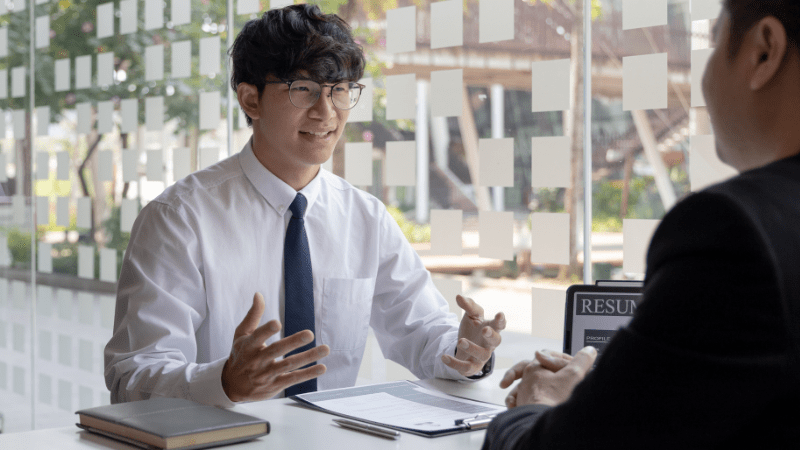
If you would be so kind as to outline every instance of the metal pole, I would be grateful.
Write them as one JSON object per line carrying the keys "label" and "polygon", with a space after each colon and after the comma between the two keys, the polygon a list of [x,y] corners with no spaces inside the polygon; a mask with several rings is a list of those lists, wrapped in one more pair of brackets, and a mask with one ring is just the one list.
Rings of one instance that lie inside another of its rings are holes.
{"label": "metal pole", "polygon": [[592,105],[591,101],[592,95],[592,33],[591,0],[584,0],[584,225],[584,284],[592,284],[591,243],[592,219],[592,132],[591,126],[592,112]]}
{"label": "metal pole", "polygon": [[416,199],[415,218],[418,223],[427,223],[429,216],[429,142],[428,119],[428,82],[420,79],[417,83],[417,104],[416,129],[417,165],[417,182],[415,192]]}
{"label": "metal pole", "polygon": [[[505,126],[504,119],[504,87],[500,84],[492,84],[490,89],[491,95],[491,131],[493,139],[500,139],[504,137],[504,130]],[[492,187],[493,206],[495,211],[504,211],[504,198],[505,188],[501,186]]]}
{"label": "metal pole", "polygon": [[[37,243],[36,238],[35,195],[33,181],[33,164],[31,163],[28,178],[31,188],[31,263],[31,293],[30,297],[31,301],[31,335],[30,339],[31,349],[30,353],[31,363],[31,428],[36,429],[35,399],[36,395],[36,384],[35,375],[36,371],[35,354],[37,348],[36,341],[37,330],[36,311],[37,296],[36,283],[36,253]],[[33,116],[35,109],[35,31],[34,27],[35,1],[29,0],[29,50],[30,54],[28,76],[29,74],[29,125],[26,130],[29,144],[29,158],[33,155],[35,133],[33,131]],[[20,170],[19,163],[16,170]]]}
{"label": "metal pole", "polygon": [[[227,148],[227,154],[229,157],[232,153],[233,143],[233,114],[234,110],[233,91],[229,84],[231,76],[231,62],[226,53],[226,58],[227,64],[226,71],[225,88],[227,92],[227,101],[228,105],[227,112]],[[232,47],[234,40],[234,9],[233,0],[227,0],[227,25],[226,29],[227,33],[226,46],[228,49]]]}

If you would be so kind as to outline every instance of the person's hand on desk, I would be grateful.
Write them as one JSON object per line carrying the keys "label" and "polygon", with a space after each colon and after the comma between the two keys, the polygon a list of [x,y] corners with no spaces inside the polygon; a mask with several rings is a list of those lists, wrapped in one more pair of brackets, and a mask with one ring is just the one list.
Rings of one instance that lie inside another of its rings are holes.
{"label": "person's hand on desk", "polygon": [[327,345],[322,345],[277,361],[277,358],[309,343],[313,338],[313,333],[309,330],[305,330],[279,340],[267,346],[263,341],[281,330],[280,321],[273,320],[259,327],[258,325],[265,307],[263,297],[260,293],[256,293],[253,300],[253,305],[235,331],[231,353],[222,371],[222,382],[223,390],[230,400],[235,402],[261,400],[271,398],[288,387],[325,374],[326,366],[320,363],[306,368],[301,368],[328,355],[331,351]]}
{"label": "person's hand on desk", "polygon": [[482,307],[469,298],[458,295],[456,299],[457,303],[465,312],[460,325],[458,336],[458,343],[455,358],[448,355],[443,355],[442,360],[446,365],[456,370],[463,375],[468,377],[474,375],[482,370],[491,357],[494,350],[501,342],[500,332],[506,327],[506,321],[503,313],[498,311],[493,320],[484,320],[484,311]]}
{"label": "person's hand on desk", "polygon": [[562,353],[537,351],[533,361],[521,361],[508,370],[499,386],[504,389],[509,387],[515,380],[522,379],[511,391],[506,399],[506,406],[510,408],[530,404],[543,404],[551,406],[557,405],[568,399],[574,388],[585,376],[591,368],[597,356],[596,348],[590,346],[582,349],[573,357]]}

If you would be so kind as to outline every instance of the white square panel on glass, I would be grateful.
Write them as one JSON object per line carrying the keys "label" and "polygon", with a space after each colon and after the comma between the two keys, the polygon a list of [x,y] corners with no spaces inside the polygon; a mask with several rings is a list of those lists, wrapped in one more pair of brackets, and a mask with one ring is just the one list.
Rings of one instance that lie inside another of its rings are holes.
{"label": "white square panel on glass", "polygon": [[220,91],[215,91],[213,92],[200,92],[199,100],[200,116],[200,130],[209,130],[214,129],[219,125],[220,119]]}
{"label": "white square panel on glass", "polygon": [[26,96],[26,67],[15,67],[11,69],[11,94],[13,98],[18,98]]}
{"label": "white square panel on glass", "polygon": [[462,256],[463,252],[462,236],[463,224],[463,211],[459,210],[439,210],[431,209],[430,214],[431,238],[431,254],[438,256]]}
{"label": "white square panel on glass", "polygon": [[463,45],[463,25],[464,19],[463,2],[460,0],[446,0],[430,4],[431,12],[431,32],[430,43],[431,49],[434,49],[459,46]]}
{"label": "white square panel on glass", "polygon": [[531,239],[532,243],[531,252],[531,262],[535,264],[554,264],[565,265],[569,264],[570,237],[569,228],[569,214],[563,213],[533,213],[531,219]]}
{"label": "white square panel on glass", "polygon": [[115,20],[114,15],[114,2],[109,2],[107,3],[99,4],[97,7],[97,38],[100,39],[113,36],[114,34],[114,24]]}
{"label": "white square panel on glass", "polygon": [[711,135],[696,135],[690,137],[689,168],[691,191],[696,192],[701,190],[711,185],[725,180],[737,175],[738,172],[732,167],[722,162],[716,152],[715,136]]}
{"label": "white square panel on glass", "polygon": [[111,86],[114,82],[114,52],[105,52],[97,55],[97,86]]}
{"label": "white square panel on glass", "polygon": [[386,46],[387,52],[391,54],[408,52],[412,52],[416,50],[416,6],[410,6],[386,11]]}
{"label": "white square panel on glass", "polygon": [[113,124],[114,106],[113,101],[102,101],[97,103],[97,132],[101,134],[113,132]]}
{"label": "white square panel on glass", "polygon": [[514,0],[479,0],[479,43],[497,42],[507,40],[513,40],[515,31],[515,21]]}
{"label": "white square panel on glass", "polygon": [[95,250],[93,246],[79,245],[78,248],[78,278],[94,279]]}
{"label": "white square panel on glass", "polygon": [[416,186],[416,172],[417,168],[416,159],[416,141],[401,141],[399,142],[392,141],[386,142],[385,181],[386,186]]}
{"label": "white square panel on glass", "polygon": [[641,219],[623,219],[623,273],[631,273],[644,274],[646,266],[646,253],[653,235],[661,220]]}
{"label": "white square panel on glass", "polygon": [[119,4],[120,6],[120,11],[119,34],[123,35],[136,32],[138,27],[138,15],[137,0],[121,0]]}
{"label": "white square panel on glass", "polygon": [[532,112],[557,111],[565,111],[570,109],[570,59],[559,59],[561,60],[538,61],[532,63]]}
{"label": "white square panel on glass", "polygon": [[77,134],[89,134],[91,131],[93,117],[92,114],[92,106],[90,102],[76,103],[77,123],[76,130]]}
{"label": "white square panel on glass", "polygon": [[568,187],[570,182],[571,168],[570,139],[564,136],[555,136],[551,137],[536,137],[532,138],[532,152],[531,156],[532,166],[531,178],[532,186],[537,188]]}
{"label": "white square panel on glass", "polygon": [[120,111],[122,120],[120,126],[120,133],[136,133],[138,128],[138,98],[133,98],[131,99],[125,99],[120,101]]}
{"label": "white square panel on glass", "polygon": [[358,81],[365,86],[362,90],[361,95],[357,104],[354,108],[350,110],[350,114],[348,118],[348,123],[365,122],[369,122],[373,120],[373,78],[364,78]]}
{"label": "white square panel on glass", "polygon": [[36,167],[35,178],[41,180],[45,180],[49,178],[49,171],[50,153],[46,151],[37,151],[36,154]]}
{"label": "white square panel on glass", "polygon": [[514,259],[513,237],[514,233],[513,212],[479,211],[479,257],[505,260],[510,261]]}
{"label": "white square panel on glass", "polygon": [[431,115],[434,117],[456,117],[461,116],[463,109],[463,69],[454,69],[456,70],[435,71],[431,71],[430,101],[431,109]]}
{"label": "white square panel on glass", "polygon": [[75,58],[75,89],[86,89],[91,87],[92,71],[92,55],[83,55]]}
{"label": "white square panel on glass", "polygon": [[413,119],[416,115],[416,78],[415,74],[405,74],[403,75],[394,75],[386,76],[385,82],[386,90],[386,120]]}
{"label": "white square panel on glass", "polygon": [[123,182],[131,182],[138,181],[138,164],[140,155],[138,150],[134,149],[135,150],[122,150],[122,170]]}
{"label": "white square panel on glass", "polygon": [[260,4],[259,0],[237,0],[236,5],[236,13],[239,15],[259,13],[260,9]]}
{"label": "white square panel on glass", "polygon": [[121,220],[120,224],[122,232],[131,232],[133,224],[138,213],[138,200],[134,199],[122,199],[121,204]]}
{"label": "white square panel on glass", "polygon": [[150,131],[162,131],[164,122],[164,96],[159,96],[157,97],[146,97],[145,102],[146,130]]}
{"label": "white square panel on glass", "polygon": [[667,25],[668,13],[667,0],[622,0],[622,29],[626,30],[638,28]]}
{"label": "white square panel on glass", "polygon": [[[0,70],[0,99],[8,99],[8,71],[5,69]],[[4,126],[5,124],[5,120],[2,120],[0,126],[2,126],[3,136],[5,135],[5,130]]]}
{"label": "white square panel on glass", "polygon": [[190,0],[171,0],[171,21],[173,26],[183,25],[190,23],[191,19],[191,4]]}
{"label": "white square panel on glass", "polygon": [[48,135],[49,128],[50,114],[50,106],[41,106],[36,108],[37,128],[37,136],[44,136]]}
{"label": "white square panel on glass", "polygon": [[164,45],[153,45],[145,47],[145,80],[150,81],[156,81],[164,79]]}
{"label": "white square panel on glass", "polygon": [[722,7],[722,0],[691,0],[690,4],[691,10],[691,20],[694,21],[698,20],[715,19],[719,17]]}
{"label": "white square panel on glass", "polygon": [[667,53],[623,57],[623,111],[634,110],[663,109],[668,107],[668,86]]}
{"label": "white square panel on glass", "polygon": [[364,143],[345,143],[344,163],[345,161],[344,177],[349,183],[355,186],[368,186],[372,185],[372,154],[373,148],[371,142]]}
{"label": "white square panel on glass", "polygon": [[532,326],[531,333],[533,336],[562,341],[564,334],[564,311],[566,299],[566,294],[564,290],[557,289],[537,288],[532,288]]}
{"label": "white square panel on glass", "polygon": [[12,110],[13,137],[16,139],[24,139],[26,136],[26,110],[22,109],[17,110]]}
{"label": "white square panel on glass", "polygon": [[270,9],[276,9],[281,8],[294,4],[294,0],[271,0],[269,1]]}
{"label": "white square panel on glass", "polygon": [[55,91],[57,92],[69,90],[71,82],[70,73],[71,72],[70,67],[71,60],[67,58],[55,60]]}
{"label": "white square panel on glass", "polygon": [[100,251],[100,281],[117,282],[117,253],[115,249],[102,248]]}
{"label": "white square panel on glass", "polygon": [[113,152],[110,150],[102,150],[98,152],[98,173],[100,181],[112,181],[114,176],[113,165]]}
{"label": "white square panel on glass", "polygon": [[459,295],[463,295],[463,284],[462,280],[458,279],[445,278],[440,276],[432,276],[432,280],[436,288],[448,303],[450,313],[455,313],[459,320],[463,317],[463,310],[458,306],[456,298]]}
{"label": "white square panel on glass", "polygon": [[164,28],[164,12],[163,10],[165,1],[161,0],[144,0],[145,6],[144,29],[147,30]]}
{"label": "white square panel on glass", "polygon": [[187,40],[172,43],[171,48],[171,78],[185,78],[191,76],[191,41]]}
{"label": "white square panel on glass", "polygon": [[35,38],[35,47],[38,49],[47,48],[50,44],[50,16],[48,15],[36,17],[35,22],[36,35]]}
{"label": "white square panel on glass", "polygon": [[50,219],[49,214],[50,204],[49,197],[41,196],[36,196],[36,221],[37,225],[44,225],[46,226],[50,224]]}
{"label": "white square panel on glass", "polygon": [[38,257],[37,261],[38,267],[38,272],[45,273],[52,273],[53,269],[52,260],[52,244],[39,242],[38,247]]}
{"label": "white square panel on glass", "polygon": [[55,153],[56,157],[56,180],[69,180],[70,159],[68,151],[59,151]]}
{"label": "white square panel on glass", "polygon": [[13,222],[16,225],[25,225],[27,221],[26,208],[26,200],[24,196],[20,195],[13,195],[12,198]]}
{"label": "white square panel on glass", "polygon": [[707,64],[715,49],[700,49],[698,50],[692,50],[691,57],[691,71],[690,75],[691,79],[691,107],[705,107],[706,103],[702,88],[702,81]]}
{"label": "white square panel on glass", "polygon": [[199,41],[200,60],[199,67],[199,71],[200,75],[213,75],[219,73],[220,69],[221,40],[219,36],[212,36],[214,37],[201,38]]}
{"label": "white square panel on glass", "polygon": [[199,170],[201,170],[211,166],[217,163],[220,159],[219,155],[220,151],[218,147],[204,147],[199,149]]}
{"label": "white square panel on glass", "polygon": [[164,171],[163,162],[163,151],[159,149],[157,150],[148,150],[147,153],[146,176],[149,181],[163,181],[164,177],[163,176]]}
{"label": "white square panel on glass", "polygon": [[182,147],[172,149],[173,161],[173,177],[175,181],[177,181],[187,176],[191,173],[190,153],[190,149]]}
{"label": "white square panel on glass", "polygon": [[56,200],[56,225],[60,227],[70,227],[69,200],[71,200],[67,197],[58,197]]}
{"label": "white square panel on glass", "polygon": [[0,58],[8,57],[8,26],[3,26],[5,27],[0,27]]}
{"label": "white square panel on glass", "polygon": [[479,149],[478,154],[479,158],[478,185],[483,186],[514,187],[514,138],[503,138],[501,139],[479,139]]}
{"label": "white square panel on glass", "polygon": [[91,197],[79,197],[77,200],[77,210],[76,225],[78,228],[82,228],[86,229],[91,228],[91,209],[92,203]]}

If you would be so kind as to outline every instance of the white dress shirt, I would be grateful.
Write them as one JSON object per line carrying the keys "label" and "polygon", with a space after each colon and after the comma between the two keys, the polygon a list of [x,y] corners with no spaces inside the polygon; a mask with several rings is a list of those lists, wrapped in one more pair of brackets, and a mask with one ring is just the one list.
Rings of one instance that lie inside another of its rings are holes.
{"label": "white dress shirt", "polygon": [[[256,291],[263,294],[266,306],[261,325],[275,318],[283,322],[283,250],[285,231],[292,213],[288,208],[298,192],[268,171],[256,158],[249,142],[240,153],[180,180],[144,207],[134,223],[119,279],[114,334],[105,349],[105,377],[113,403],[165,396],[185,398],[206,404],[232,406],[221,386],[221,373],[231,349],[235,329],[250,308]],[[370,325],[385,357],[403,365],[419,378],[437,377],[466,380],[464,376],[440,362],[442,354],[454,355],[459,323],[432,282],[429,273],[379,199],[360,190],[322,168],[312,182],[300,191],[309,200],[304,220],[312,261],[316,343],[330,346],[330,355],[319,361],[327,366],[327,372],[318,378],[319,390],[354,386],[362,358]],[[265,342],[269,344],[282,336],[275,335]]]}

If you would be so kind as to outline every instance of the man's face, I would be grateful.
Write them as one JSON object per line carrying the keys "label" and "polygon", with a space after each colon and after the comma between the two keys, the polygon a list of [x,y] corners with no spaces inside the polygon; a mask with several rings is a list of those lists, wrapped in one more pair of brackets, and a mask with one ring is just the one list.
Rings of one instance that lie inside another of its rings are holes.
{"label": "man's face", "polygon": [[[254,123],[254,132],[259,134],[259,141],[263,144],[270,160],[289,170],[301,170],[320,165],[329,159],[344,129],[350,110],[341,110],[334,107],[331,100],[329,84],[325,84],[321,96],[311,108],[305,109],[298,108],[291,103],[289,96],[289,86],[285,84],[266,84],[259,103],[259,120]],[[276,81],[273,77],[267,81]]]}

